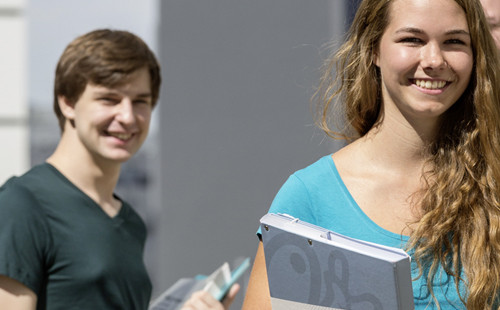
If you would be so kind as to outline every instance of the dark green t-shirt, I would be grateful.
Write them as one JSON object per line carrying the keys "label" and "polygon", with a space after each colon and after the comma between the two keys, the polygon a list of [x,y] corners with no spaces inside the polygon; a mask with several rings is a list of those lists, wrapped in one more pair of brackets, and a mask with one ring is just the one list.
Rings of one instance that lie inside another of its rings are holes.
{"label": "dark green t-shirt", "polygon": [[146,235],[146,227],[135,211],[124,201],[118,215],[111,218],[90,198],[75,186],[51,165],[45,163],[35,167],[22,176],[9,179],[0,189],[0,273],[19,281],[34,291],[38,297],[37,309],[135,309],[147,309],[151,293],[151,284],[143,260],[143,252]]}

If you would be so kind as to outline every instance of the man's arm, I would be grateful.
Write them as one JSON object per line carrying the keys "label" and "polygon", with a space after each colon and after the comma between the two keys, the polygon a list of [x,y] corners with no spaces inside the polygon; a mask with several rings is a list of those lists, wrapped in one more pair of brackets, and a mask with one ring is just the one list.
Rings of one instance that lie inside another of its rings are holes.
{"label": "man's arm", "polygon": [[0,309],[25,310],[36,310],[37,295],[30,289],[21,283],[11,278],[1,275],[0,276]]}
{"label": "man's arm", "polygon": [[271,303],[268,280],[264,252],[263,243],[259,241],[259,245],[250,277],[248,286],[242,309],[248,309],[250,310],[255,309],[264,310],[271,309]]}

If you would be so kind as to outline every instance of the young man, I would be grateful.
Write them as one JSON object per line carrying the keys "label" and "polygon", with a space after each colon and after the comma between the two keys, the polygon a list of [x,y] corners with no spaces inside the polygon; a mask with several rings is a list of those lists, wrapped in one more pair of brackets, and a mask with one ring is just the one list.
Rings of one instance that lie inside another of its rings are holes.
{"label": "young man", "polygon": [[[34,167],[22,176],[9,179],[0,189],[0,309],[147,309],[151,295],[151,283],[143,262],[143,252],[147,228],[132,207],[113,193],[119,177],[120,165],[135,154],[147,136],[152,111],[158,98],[161,79],[159,65],[153,53],[141,39],[127,31],[97,30],[77,38],[67,46],[57,65],[54,92],[54,108],[62,133],[56,151],[42,164]],[[195,309],[223,309],[223,305],[201,292],[189,302],[197,305]],[[237,289],[232,289],[226,307],[234,299]]]}
{"label": "young man", "polygon": [[482,5],[490,27],[491,33],[495,41],[497,47],[500,51],[500,0],[481,0]]}

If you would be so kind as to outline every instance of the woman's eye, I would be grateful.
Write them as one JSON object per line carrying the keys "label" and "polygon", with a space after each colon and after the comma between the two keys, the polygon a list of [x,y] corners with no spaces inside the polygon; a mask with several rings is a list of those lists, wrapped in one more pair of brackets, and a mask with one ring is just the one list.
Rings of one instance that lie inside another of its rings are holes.
{"label": "woman's eye", "polygon": [[407,38],[402,38],[400,41],[400,42],[405,43],[420,43],[424,42],[419,38],[415,37],[405,37]]}
{"label": "woman's eye", "polygon": [[463,40],[457,39],[450,39],[446,41],[446,43],[451,44],[453,44],[466,45],[466,44]]}

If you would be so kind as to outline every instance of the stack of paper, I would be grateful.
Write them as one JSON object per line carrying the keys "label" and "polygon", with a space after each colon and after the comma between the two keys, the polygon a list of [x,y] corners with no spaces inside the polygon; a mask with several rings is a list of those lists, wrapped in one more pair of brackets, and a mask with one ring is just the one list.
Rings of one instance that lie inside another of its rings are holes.
{"label": "stack of paper", "polygon": [[222,300],[225,296],[233,284],[243,275],[250,265],[250,258],[245,258],[239,266],[231,272],[229,264],[226,262],[207,277],[199,275],[193,278],[185,278],[179,279],[176,283],[157,298],[150,304],[149,310],[175,310],[180,309],[193,293],[197,291],[202,290],[209,292],[215,299]]}

